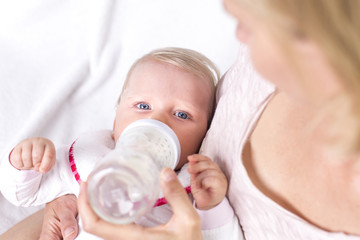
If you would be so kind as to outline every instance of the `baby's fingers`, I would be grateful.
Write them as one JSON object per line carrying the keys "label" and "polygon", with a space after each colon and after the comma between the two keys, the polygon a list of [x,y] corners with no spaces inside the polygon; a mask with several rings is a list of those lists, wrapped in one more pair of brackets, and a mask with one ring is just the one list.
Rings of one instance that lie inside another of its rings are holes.
{"label": "baby's fingers", "polygon": [[43,138],[37,137],[39,138],[32,138],[26,139],[19,143],[12,151],[9,158],[11,165],[20,170],[34,170],[42,172],[46,172],[53,167],[55,163],[56,155],[54,144],[50,140]]}
{"label": "baby's fingers", "polygon": [[23,143],[20,148],[21,154],[20,153],[21,159],[22,167],[19,168],[21,169],[27,170],[33,168],[32,155],[32,147],[33,147],[31,142],[26,141],[26,142]]}
{"label": "baby's fingers", "polygon": [[24,166],[22,159],[22,150],[21,146],[17,146],[11,151],[9,159],[12,166],[18,169],[22,169]]}
{"label": "baby's fingers", "polygon": [[219,175],[218,171],[214,170],[206,170],[208,171],[204,171],[197,175],[195,179],[193,179],[193,180],[195,184],[196,188],[200,188],[204,190],[211,188],[217,188],[221,186],[222,175]]}
{"label": "baby's fingers", "polygon": [[[54,144],[50,141],[48,141],[44,144],[46,145],[40,145],[39,148],[39,153],[41,153],[41,161],[39,167],[39,171],[44,173],[48,171],[54,166],[56,159],[56,152]],[[41,149],[42,146],[42,151]]]}
{"label": "baby's fingers", "polygon": [[34,144],[32,150],[32,161],[34,169],[34,170],[39,171],[42,160],[45,150],[45,145],[43,144]]}
{"label": "baby's fingers", "polygon": [[192,163],[200,162],[205,161],[211,161],[212,163],[212,160],[208,157],[204,155],[200,154],[192,154],[194,155],[189,155],[188,158],[189,162]]}
{"label": "baby's fingers", "polygon": [[188,157],[189,163],[188,172],[191,174],[198,174],[203,171],[211,169],[214,170],[219,170],[219,168],[216,163],[215,163],[207,157],[202,155],[200,155],[196,154],[198,155],[193,155]]}

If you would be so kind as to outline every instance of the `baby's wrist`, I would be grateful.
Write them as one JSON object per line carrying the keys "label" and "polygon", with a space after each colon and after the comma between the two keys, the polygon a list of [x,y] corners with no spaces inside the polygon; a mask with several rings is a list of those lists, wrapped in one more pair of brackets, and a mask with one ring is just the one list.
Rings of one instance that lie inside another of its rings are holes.
{"label": "baby's wrist", "polygon": [[225,224],[229,221],[231,220],[234,215],[233,209],[232,208],[227,198],[224,198],[221,202],[213,207],[206,210],[202,210],[194,206],[196,210],[200,216],[202,221],[202,229],[204,230],[216,228],[221,226]]}
{"label": "baby's wrist", "polygon": [[197,204],[195,200],[194,202],[194,205],[195,209],[202,211],[206,211],[211,209],[219,205],[223,200],[219,202],[211,205],[202,206]]}

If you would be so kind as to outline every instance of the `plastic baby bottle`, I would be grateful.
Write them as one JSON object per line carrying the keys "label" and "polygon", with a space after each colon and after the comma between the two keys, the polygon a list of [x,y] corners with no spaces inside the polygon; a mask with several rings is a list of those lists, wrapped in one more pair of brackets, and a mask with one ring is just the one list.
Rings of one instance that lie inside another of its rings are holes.
{"label": "plastic baby bottle", "polygon": [[165,167],[175,168],[179,160],[180,154],[180,145],[175,133],[165,124],[159,121],[150,119],[141,119],[130,124],[125,128],[117,141],[115,149],[105,156],[95,167],[88,179],[88,192],[90,204],[95,212],[102,218],[107,221],[118,224],[125,224],[133,222],[146,214],[147,211],[153,207],[160,192],[160,183],[159,178],[161,169]]}

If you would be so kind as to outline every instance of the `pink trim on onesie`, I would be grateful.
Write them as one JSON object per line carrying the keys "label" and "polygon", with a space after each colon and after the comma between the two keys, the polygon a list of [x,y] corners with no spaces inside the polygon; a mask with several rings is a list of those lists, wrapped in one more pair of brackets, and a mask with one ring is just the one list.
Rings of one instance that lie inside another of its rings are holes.
{"label": "pink trim on onesie", "polygon": [[81,183],[81,179],[76,167],[75,160],[73,153],[73,147],[76,141],[76,139],[72,144],[69,150],[69,160],[71,169],[74,176],[76,180],[79,184]]}

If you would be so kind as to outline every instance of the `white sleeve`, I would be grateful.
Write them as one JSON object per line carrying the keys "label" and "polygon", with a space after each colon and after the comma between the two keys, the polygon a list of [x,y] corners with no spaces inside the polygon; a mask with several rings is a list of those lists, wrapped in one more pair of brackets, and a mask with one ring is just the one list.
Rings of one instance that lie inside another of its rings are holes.
{"label": "white sleeve", "polygon": [[243,240],[245,239],[240,225],[238,219],[233,210],[227,198],[224,198],[224,200],[214,208],[207,210],[200,210],[196,209],[199,214],[202,221],[202,234],[204,240],[219,240],[223,239],[230,240]]}
{"label": "white sleeve", "polygon": [[74,194],[78,195],[79,190],[79,186],[73,176],[68,159],[68,147],[62,147],[57,149],[56,155],[56,162],[53,168],[48,172],[44,174],[31,170],[18,170],[11,165],[9,161],[8,156],[4,159],[3,159],[0,171],[0,189],[5,198],[15,205],[24,207],[41,205],[51,201],[58,197],[67,194]]}
{"label": "white sleeve", "polygon": [[230,221],[229,221],[225,224],[224,225],[217,228],[205,230],[202,230],[203,240],[224,240],[222,239],[231,240],[245,240],[241,227],[235,214],[233,216]]}

